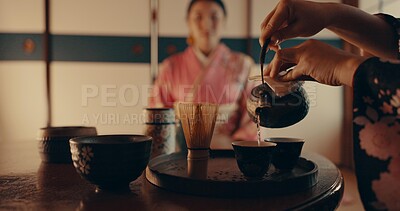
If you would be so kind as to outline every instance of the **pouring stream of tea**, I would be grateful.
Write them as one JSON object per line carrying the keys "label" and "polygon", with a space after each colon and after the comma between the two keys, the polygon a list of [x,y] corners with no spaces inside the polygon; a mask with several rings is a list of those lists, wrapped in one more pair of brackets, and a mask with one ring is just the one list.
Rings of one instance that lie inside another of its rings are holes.
{"label": "pouring stream of tea", "polygon": [[256,122],[257,126],[257,134],[258,146],[260,146],[261,141],[261,137],[260,122],[260,116],[258,112],[257,117],[257,124]]}
{"label": "pouring stream of tea", "polygon": [[[262,83],[264,86],[265,82],[264,77],[264,72],[263,72],[266,55],[266,54],[268,50],[268,46],[271,40],[271,38],[267,38],[264,43],[264,44],[261,49],[260,56],[259,60],[261,69],[261,75]],[[257,132],[258,144],[260,147],[261,139],[260,120],[260,114],[258,113],[256,113],[257,119]],[[258,105],[261,107],[261,104]]]}

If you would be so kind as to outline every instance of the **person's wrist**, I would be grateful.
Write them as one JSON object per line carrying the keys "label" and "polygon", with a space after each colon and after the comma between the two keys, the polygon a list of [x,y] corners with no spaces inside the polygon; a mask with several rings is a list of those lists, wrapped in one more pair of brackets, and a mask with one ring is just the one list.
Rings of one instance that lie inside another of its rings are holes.
{"label": "person's wrist", "polygon": [[354,75],[360,64],[364,62],[369,57],[366,57],[354,55],[345,60],[344,64],[338,69],[336,70],[338,77],[338,79],[342,85],[346,85],[347,86],[352,87],[353,83]]}

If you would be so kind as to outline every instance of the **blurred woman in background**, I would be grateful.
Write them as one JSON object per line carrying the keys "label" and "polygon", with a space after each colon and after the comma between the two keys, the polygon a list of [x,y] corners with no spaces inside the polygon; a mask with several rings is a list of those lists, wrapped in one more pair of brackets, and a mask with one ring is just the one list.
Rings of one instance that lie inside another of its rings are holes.
{"label": "blurred woman in background", "polygon": [[160,67],[160,72],[155,82],[153,92],[149,102],[151,107],[174,107],[174,103],[179,102],[200,102],[215,103],[219,105],[219,113],[217,122],[211,144],[211,149],[232,149],[231,144],[233,140],[256,140],[256,125],[250,119],[246,110],[246,93],[250,92],[252,85],[248,83],[248,78],[253,62],[250,57],[238,52],[234,52],[221,42],[221,34],[225,25],[227,13],[224,3],[220,0],[192,0],[188,6],[186,19],[189,30],[189,35],[187,39],[188,46],[185,51],[171,56],[164,61]]}

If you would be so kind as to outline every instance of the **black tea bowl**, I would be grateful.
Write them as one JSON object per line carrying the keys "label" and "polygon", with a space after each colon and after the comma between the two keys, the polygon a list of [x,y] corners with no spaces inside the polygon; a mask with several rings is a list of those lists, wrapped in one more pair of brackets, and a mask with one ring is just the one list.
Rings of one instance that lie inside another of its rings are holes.
{"label": "black tea bowl", "polygon": [[274,166],[277,170],[282,172],[291,171],[296,165],[299,159],[304,143],[304,139],[298,138],[277,137],[273,137],[269,138],[266,138],[265,141],[271,143],[277,143],[276,150],[273,157],[272,162]]}
{"label": "black tea bowl", "polygon": [[232,143],[233,148],[235,153],[235,157],[239,168],[245,177],[252,178],[262,178],[266,174],[269,169],[271,163],[271,159],[275,149],[276,144],[273,143],[263,142],[258,143],[257,141],[237,141]]}
{"label": "black tea bowl", "polygon": [[99,190],[112,191],[129,191],[129,183],[137,179],[142,173],[148,163],[151,151],[152,138],[150,136],[138,135],[103,135],[99,136],[93,136],[79,137],[70,139],[70,146],[73,163],[77,172],[85,179],[96,186]]}

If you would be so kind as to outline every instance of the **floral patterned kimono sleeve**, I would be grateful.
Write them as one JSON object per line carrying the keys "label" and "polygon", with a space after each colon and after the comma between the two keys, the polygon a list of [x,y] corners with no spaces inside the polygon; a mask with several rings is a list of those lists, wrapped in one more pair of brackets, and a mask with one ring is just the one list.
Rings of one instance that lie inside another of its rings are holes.
{"label": "floral patterned kimono sleeve", "polygon": [[[386,62],[375,57],[367,60],[359,66],[354,77],[354,117],[353,121],[354,149],[354,158],[360,195],[366,210],[400,210],[400,202],[399,198],[400,194],[400,64],[398,61]],[[385,16],[385,20],[390,20],[396,22],[391,26],[399,26],[395,19]],[[394,28],[397,33],[397,27]]]}

